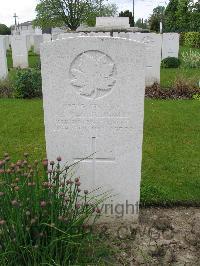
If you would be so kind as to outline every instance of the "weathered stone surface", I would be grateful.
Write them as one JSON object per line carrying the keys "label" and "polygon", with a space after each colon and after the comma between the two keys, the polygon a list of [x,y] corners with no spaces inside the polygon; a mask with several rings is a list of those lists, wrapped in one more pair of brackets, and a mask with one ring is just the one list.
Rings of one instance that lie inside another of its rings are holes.
{"label": "weathered stone surface", "polygon": [[6,50],[8,50],[10,48],[9,45],[9,35],[4,35],[5,39]]}
{"label": "weathered stone surface", "polygon": [[31,43],[31,35],[26,35],[27,47],[28,51],[32,50],[31,49],[32,44]]}
{"label": "weathered stone surface", "polygon": [[161,34],[151,33],[115,33],[115,36],[122,37],[120,38],[125,38],[142,42],[145,44],[145,57],[146,67],[145,82],[146,86],[151,86],[155,83],[160,83],[160,74],[161,54],[162,40],[162,36]]}
{"label": "weathered stone surface", "polygon": [[52,34],[52,41],[53,41],[58,39],[60,34],[54,33],[56,34]]}
{"label": "weathered stone surface", "polygon": [[164,59],[168,57],[174,57],[178,58],[179,50],[179,34],[177,33],[163,33],[162,50],[162,59]]}
{"label": "weathered stone surface", "polygon": [[34,42],[34,51],[36,54],[40,54],[40,47],[43,41],[43,35],[35,35],[33,36]]}
{"label": "weathered stone surface", "polygon": [[7,65],[6,52],[6,41],[5,37],[1,36],[0,37],[0,63],[1,61],[0,66],[0,79],[3,79],[7,77],[8,71]]}
{"label": "weathered stone surface", "polygon": [[13,67],[27,68],[28,66],[28,54],[27,43],[26,36],[18,35],[13,35],[11,40],[12,54],[13,63]]}
{"label": "weathered stone surface", "polygon": [[73,163],[89,156],[90,157],[79,163],[77,170],[84,188],[91,189],[101,187],[103,191],[111,191],[113,198],[109,200],[110,209],[104,205],[102,210],[107,217],[121,217],[132,219],[137,217],[140,188],[141,164],[143,129],[143,109],[145,80],[144,45],[130,40],[102,37],[74,37],[43,44],[41,50],[44,106],[47,154],[49,159],[55,159],[57,155],[61,155],[64,161]]}
{"label": "weathered stone surface", "polygon": [[122,27],[126,28],[130,27],[129,20],[129,18],[127,17],[97,17],[96,20],[96,27]]}
{"label": "weathered stone surface", "polygon": [[71,32],[67,33],[59,34],[57,37],[57,39],[65,39],[71,37],[87,36],[85,37],[89,36],[110,36],[110,33],[108,32],[86,32],[88,33],[80,32]]}
{"label": "weathered stone surface", "polygon": [[43,42],[50,42],[51,40],[51,34],[43,34]]}
{"label": "weathered stone surface", "polygon": [[30,45],[34,47],[34,35],[30,35]]}

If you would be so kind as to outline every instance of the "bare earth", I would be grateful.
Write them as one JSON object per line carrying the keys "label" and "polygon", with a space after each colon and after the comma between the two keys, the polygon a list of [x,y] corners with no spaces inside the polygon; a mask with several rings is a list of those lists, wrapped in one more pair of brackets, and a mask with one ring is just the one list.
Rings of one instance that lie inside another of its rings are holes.
{"label": "bare earth", "polygon": [[200,208],[188,208],[181,207],[177,208],[172,208],[168,209],[158,208],[149,208],[140,210],[140,216],[139,223],[128,225],[123,225],[109,229],[105,226],[101,229],[104,237],[108,240],[110,248],[114,251],[115,265],[135,265],[133,266],[142,265],[169,265],[182,266],[187,265],[196,266],[200,266]]}

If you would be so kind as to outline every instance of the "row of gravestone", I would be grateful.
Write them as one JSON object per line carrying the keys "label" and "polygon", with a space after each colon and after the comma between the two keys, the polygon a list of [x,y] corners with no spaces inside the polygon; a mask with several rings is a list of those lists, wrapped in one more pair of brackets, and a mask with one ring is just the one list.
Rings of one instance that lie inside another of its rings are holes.
{"label": "row of gravestone", "polygon": [[22,35],[4,36],[0,36],[0,63],[1,61],[0,68],[0,79],[3,79],[7,77],[8,71],[6,55],[7,51],[11,47],[12,51],[12,55],[13,65],[14,68],[18,67],[23,68],[28,68],[29,64],[28,59],[28,51],[30,51],[31,47],[34,47],[34,52],[37,54],[41,53],[40,52],[40,47],[41,43],[47,41],[51,41],[51,35],[47,34],[42,34],[44,35]]}
{"label": "row of gravestone", "polygon": [[[160,67],[161,59],[168,57],[178,57],[179,47],[179,35],[175,33],[166,33],[162,35],[153,33],[114,33],[113,37],[117,37],[129,39],[134,40],[145,43],[146,70],[146,86],[151,86],[155,82],[160,82]],[[109,38],[110,32],[105,33],[101,32],[97,33],[94,32],[90,33],[67,33],[56,35],[51,36],[50,34],[36,35],[29,35],[25,36],[21,35],[17,35],[11,36],[10,40],[12,49],[13,68],[14,67],[28,68],[28,52],[33,45],[34,48],[34,52],[39,55],[40,51],[40,46],[42,42],[44,42],[59,39],[64,39],[69,37],[82,36],[84,35],[89,36],[108,36]],[[0,74],[0,78],[6,77],[7,73],[7,67],[5,63],[1,66]],[[8,48],[8,37],[5,37],[5,45],[2,44],[3,39],[1,36],[0,40],[2,49]],[[4,57],[5,51],[1,51],[1,56]],[[3,60],[5,62],[5,57]]]}

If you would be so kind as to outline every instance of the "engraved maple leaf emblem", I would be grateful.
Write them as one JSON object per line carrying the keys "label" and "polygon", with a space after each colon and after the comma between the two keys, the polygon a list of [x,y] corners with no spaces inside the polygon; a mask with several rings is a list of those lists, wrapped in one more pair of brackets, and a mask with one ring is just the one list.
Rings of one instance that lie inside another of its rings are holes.
{"label": "engraved maple leaf emblem", "polygon": [[100,97],[110,91],[115,83],[115,79],[113,78],[114,68],[114,64],[108,56],[104,54],[99,52],[90,51],[81,55],[76,66],[72,67],[71,71],[72,77],[71,84],[77,88],[78,88],[80,95],[90,98],[95,98]]}

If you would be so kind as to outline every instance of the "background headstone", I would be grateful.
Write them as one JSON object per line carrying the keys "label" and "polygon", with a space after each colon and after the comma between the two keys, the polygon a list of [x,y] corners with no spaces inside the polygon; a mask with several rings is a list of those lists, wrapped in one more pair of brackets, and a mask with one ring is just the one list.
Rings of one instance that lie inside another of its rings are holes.
{"label": "background headstone", "polygon": [[144,44],[125,39],[104,37],[75,37],[42,44],[41,51],[41,57],[43,88],[43,99],[47,156],[50,160],[59,155],[66,161],[73,163],[92,154],[91,157],[79,163],[78,172],[84,189],[91,189],[102,187],[103,191],[112,190],[113,197],[110,202],[113,207],[113,215],[107,210],[108,220],[117,214],[116,206],[124,208],[124,218],[131,220],[137,217],[137,213],[140,191],[141,163],[142,155],[144,95],[145,81]]}
{"label": "background headstone", "polygon": [[43,41],[43,35],[33,35],[34,43],[34,51],[36,54],[40,54],[40,47]]}
{"label": "background headstone", "polygon": [[30,36],[30,43],[31,47],[34,47],[34,35],[32,33]]}
{"label": "background headstone", "polygon": [[26,35],[27,47],[28,51],[32,50],[31,49],[31,45],[32,47],[31,42],[31,35]]}
{"label": "background headstone", "polygon": [[146,66],[145,83],[146,86],[150,86],[154,84],[155,82],[160,83],[160,72],[161,56],[162,36],[161,34],[151,33],[129,33],[122,32],[118,33],[114,33],[114,36],[133,40],[141,42],[145,44],[145,62]]}
{"label": "background headstone", "polygon": [[5,79],[7,77],[8,71],[7,65],[6,50],[6,42],[5,37],[0,36],[0,79]]}
{"label": "background headstone", "polygon": [[96,17],[96,27],[113,27],[128,28],[130,27],[129,20],[129,18],[127,17]]}
{"label": "background headstone", "polygon": [[160,74],[161,56],[162,40],[162,36],[161,34],[151,33],[129,33],[129,38],[133,40],[136,40],[145,44],[145,57],[146,67],[145,82],[146,86],[150,86],[154,84],[156,81],[156,83],[160,83]]}
{"label": "background headstone", "polygon": [[43,34],[43,42],[47,42],[51,41],[51,34]]}
{"label": "background headstone", "polygon": [[58,39],[60,34],[56,33],[53,34],[52,32],[52,41],[57,40]]}
{"label": "background headstone", "polygon": [[13,35],[12,38],[11,43],[12,51],[13,67],[27,68],[28,66],[28,52],[26,36],[18,35]]}
{"label": "background headstone", "polygon": [[9,42],[9,46],[11,46],[11,43],[12,35],[8,35]]}
{"label": "background headstone", "polygon": [[179,50],[179,34],[177,33],[163,33],[162,48],[162,59],[164,59],[168,57],[174,57],[178,58]]}
{"label": "background headstone", "polygon": [[9,35],[5,35],[6,49],[7,50],[11,49],[10,48],[9,43]]}

